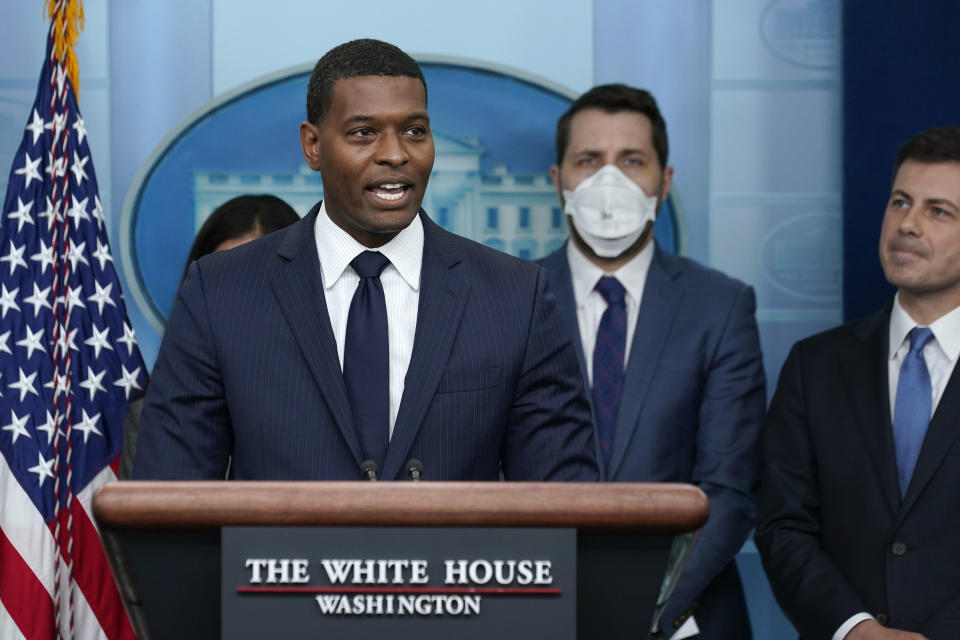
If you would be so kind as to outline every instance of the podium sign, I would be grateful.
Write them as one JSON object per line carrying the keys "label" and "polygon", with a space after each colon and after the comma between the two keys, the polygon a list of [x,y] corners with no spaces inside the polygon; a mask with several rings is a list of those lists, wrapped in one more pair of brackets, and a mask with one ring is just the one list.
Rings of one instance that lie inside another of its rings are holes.
{"label": "podium sign", "polygon": [[139,640],[241,638],[384,638],[482,638],[494,640],[525,638],[631,640],[648,635],[675,536],[698,530],[707,520],[710,505],[702,491],[689,485],[608,483],[282,482],[120,482],[99,489],[92,503],[114,573]]}
{"label": "podium sign", "polygon": [[428,640],[509,638],[574,640],[576,632],[576,531],[572,529],[261,527],[224,527],[221,542],[221,637],[237,640],[271,637],[373,638],[396,637]]}

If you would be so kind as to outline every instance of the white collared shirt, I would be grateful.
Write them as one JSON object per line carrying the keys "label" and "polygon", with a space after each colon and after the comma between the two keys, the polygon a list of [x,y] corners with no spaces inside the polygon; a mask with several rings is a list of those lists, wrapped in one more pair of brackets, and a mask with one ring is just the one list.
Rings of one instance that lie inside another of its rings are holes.
{"label": "white collared shirt", "polygon": [[321,270],[326,306],[336,342],[341,371],[343,367],[347,323],[350,305],[360,279],[349,263],[358,255],[367,250],[382,252],[390,261],[380,276],[385,298],[388,326],[389,362],[389,429],[392,436],[404,388],[404,380],[411,358],[417,320],[424,241],[424,230],[419,216],[387,243],[374,250],[362,245],[330,219],[322,202],[315,224],[315,238]]}
{"label": "white collared shirt", "polygon": [[[926,343],[923,349],[923,357],[930,376],[932,397],[931,416],[935,413],[960,354],[960,306],[935,321],[929,325],[934,337]],[[900,368],[910,348],[909,333],[913,328],[920,326],[903,308],[897,294],[895,298],[889,322],[888,381],[890,413],[892,423],[895,413],[896,396],[899,380]],[[864,612],[856,614],[844,622],[833,635],[832,640],[843,640],[853,627],[865,620],[874,619],[870,614]]]}
{"label": "white collared shirt", "polygon": [[593,355],[597,334],[603,314],[607,308],[607,303],[599,292],[594,289],[599,279],[606,275],[616,277],[626,290],[627,331],[624,364],[626,368],[635,331],[647,275],[654,255],[654,243],[652,239],[636,257],[616,271],[611,273],[606,272],[589,260],[571,240],[567,244],[567,257],[570,268],[579,329],[587,372],[588,383],[592,388],[592,375]]}
{"label": "white collared shirt", "polygon": [[[929,325],[934,337],[923,347],[923,355],[930,377],[932,392],[931,412],[935,412],[960,354],[960,306]],[[893,419],[901,365],[910,348],[909,333],[913,328],[920,326],[902,307],[897,293],[892,309],[889,326],[889,344],[888,377],[891,421]]]}
{"label": "white collared shirt", "polygon": [[[631,347],[647,278],[654,254],[654,242],[652,238],[645,247],[629,262],[613,272],[606,272],[588,259],[571,239],[567,244],[567,257],[570,268],[579,329],[587,373],[588,385],[592,388],[592,376],[593,356],[597,335],[602,317],[608,306],[602,295],[594,288],[602,276],[614,276],[626,289],[627,332],[624,359],[624,369],[628,364]],[[670,636],[670,640],[682,640],[700,633],[694,616],[690,616],[679,629]]]}

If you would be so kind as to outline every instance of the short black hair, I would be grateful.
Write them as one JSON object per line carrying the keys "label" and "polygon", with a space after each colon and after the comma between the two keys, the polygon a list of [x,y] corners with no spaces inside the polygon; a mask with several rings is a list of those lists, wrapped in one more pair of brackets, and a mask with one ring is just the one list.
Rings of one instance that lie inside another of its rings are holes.
{"label": "short black hair", "polygon": [[654,97],[648,91],[631,87],[623,84],[608,84],[595,87],[577,98],[558,120],[556,132],[556,164],[561,165],[569,140],[571,118],[584,109],[595,108],[611,113],[626,111],[636,112],[646,116],[650,120],[652,127],[652,140],[661,168],[666,168],[669,148],[666,125]]}
{"label": "short black hair", "polygon": [[426,83],[420,68],[410,56],[394,45],[374,39],[358,39],[337,46],[326,53],[316,64],[309,80],[306,105],[308,122],[318,124],[328,111],[331,103],[334,84],[340,79],[362,76],[405,76],[417,79],[423,84],[426,99]]}
{"label": "short black hair", "polygon": [[900,167],[907,161],[911,160],[923,163],[960,163],[960,127],[954,126],[941,126],[926,130],[913,136],[901,146],[897,154],[893,170],[892,180],[895,180]]}
{"label": "short black hair", "polygon": [[262,236],[290,225],[301,220],[295,210],[283,200],[274,195],[245,195],[234,198],[222,204],[214,210],[201,227],[196,236],[190,251],[182,279],[185,277],[191,263],[204,256],[214,252],[221,243],[255,233]]}

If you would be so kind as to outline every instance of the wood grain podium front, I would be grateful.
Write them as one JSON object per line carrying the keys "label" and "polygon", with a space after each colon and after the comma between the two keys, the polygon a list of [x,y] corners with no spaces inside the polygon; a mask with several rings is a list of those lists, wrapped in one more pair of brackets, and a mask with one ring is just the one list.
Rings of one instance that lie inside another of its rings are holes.
{"label": "wood grain podium front", "polygon": [[706,521],[709,509],[707,498],[698,488],[683,484],[596,483],[291,482],[210,482],[119,482],[104,487],[94,496],[93,507],[117,581],[140,640],[174,638],[220,638],[220,536],[222,527],[298,527],[551,528],[576,530],[577,636],[580,640],[646,637],[674,536],[698,530]]}

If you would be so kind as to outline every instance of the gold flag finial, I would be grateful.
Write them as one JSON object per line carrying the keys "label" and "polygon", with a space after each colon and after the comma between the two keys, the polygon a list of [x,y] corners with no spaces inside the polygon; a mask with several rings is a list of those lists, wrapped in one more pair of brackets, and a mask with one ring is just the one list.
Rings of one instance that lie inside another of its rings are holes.
{"label": "gold flag finial", "polygon": [[82,0],[48,0],[47,7],[47,15],[53,22],[54,48],[54,54],[64,67],[68,75],[77,99],[79,92],[79,69],[74,47],[80,32],[84,27],[84,14]]}

